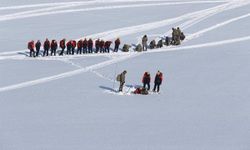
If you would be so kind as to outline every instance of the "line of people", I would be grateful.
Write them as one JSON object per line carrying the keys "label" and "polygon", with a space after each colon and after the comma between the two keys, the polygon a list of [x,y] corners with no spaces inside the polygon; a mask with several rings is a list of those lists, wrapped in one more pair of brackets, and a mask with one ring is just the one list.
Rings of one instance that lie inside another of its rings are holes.
{"label": "line of people", "polygon": [[[145,72],[142,79],[143,86],[141,87],[139,87],[132,93],[137,94],[147,95],[150,90],[150,87],[151,77],[149,72]],[[160,85],[162,84],[163,78],[163,73],[159,71],[158,70],[155,76],[154,83],[153,93],[154,92],[155,92],[159,93],[160,91]],[[122,92],[123,91],[123,87],[125,83],[125,77],[127,73],[127,72],[125,69],[123,72],[117,75],[116,79],[120,84],[119,88],[119,92]]]}
{"label": "line of people", "polygon": [[[99,53],[97,52],[104,53],[109,53],[110,51],[111,44],[114,43],[111,41],[106,41],[98,39],[94,41],[90,38],[91,39],[83,39],[85,40],[80,39],[79,41],[73,40],[71,40],[66,43],[66,39],[61,40],[58,45],[56,40],[52,40],[51,43],[47,38],[45,41],[43,45],[43,49],[44,49],[42,57],[43,56],[48,56],[50,50],[50,55],[52,56],[57,54],[57,50],[59,46],[61,49],[61,51],[58,55],[64,55],[66,49],[66,54],[69,55],[79,54],[92,53]],[[179,27],[175,28],[172,28],[172,37],[170,37],[166,36],[165,39],[160,39],[156,44],[156,40],[152,40],[148,46],[148,38],[145,34],[142,38],[141,44],[136,45],[134,50],[138,52],[147,51],[148,47],[151,49],[158,48],[162,48],[164,44],[165,45],[167,46],[172,45],[180,45],[182,40],[186,39],[184,34],[180,29]],[[28,43],[28,48],[30,51],[30,57],[38,57],[40,52],[41,44],[39,40],[35,43],[33,40]],[[113,52],[118,52],[121,42],[119,38],[118,38],[114,41],[115,46],[114,46]],[[121,50],[122,52],[126,52],[130,51],[131,45],[125,44]]]}
{"label": "line of people", "polygon": [[[85,38],[84,40],[80,39],[79,41],[74,40],[70,40],[67,42],[66,43],[66,39],[62,39],[59,43],[59,45],[58,44],[56,40],[52,40],[51,42],[47,39],[44,41],[43,46],[43,52],[42,56],[49,56],[49,51],[51,56],[56,56],[58,48],[59,47],[60,47],[61,50],[59,54],[61,56],[65,54],[68,55],[80,54],[91,53],[109,53],[111,48],[112,41],[106,41],[98,39],[94,41],[90,38],[91,39],[87,39]],[[39,39],[36,43],[32,40],[33,41],[28,42],[28,48],[30,51],[30,57],[37,57],[39,56],[42,44],[41,43]],[[121,42],[119,38],[117,38],[114,42],[115,45],[113,50],[114,52],[118,52]],[[65,51],[66,49],[66,53]]]}

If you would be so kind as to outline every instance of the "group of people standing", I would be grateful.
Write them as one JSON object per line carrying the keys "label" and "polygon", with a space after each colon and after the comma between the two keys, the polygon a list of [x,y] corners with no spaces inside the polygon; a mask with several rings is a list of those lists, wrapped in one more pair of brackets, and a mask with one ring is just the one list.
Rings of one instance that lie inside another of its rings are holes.
{"label": "group of people standing", "polygon": [[[45,40],[43,44],[43,51],[42,56],[49,56],[49,51],[51,56],[56,56],[58,48],[60,47],[61,51],[59,53],[60,56],[64,55],[66,49],[66,55],[82,54],[89,53],[99,53],[97,52],[104,53],[109,53],[110,51],[111,44],[114,43],[111,41],[106,41],[98,39],[94,41],[90,38],[91,39],[86,39],[86,37],[83,41],[83,39],[77,40],[79,41],[74,40],[70,40],[66,42],[66,39],[62,39],[58,44],[56,40],[49,41],[48,39]],[[42,44],[41,43],[39,39],[36,43],[32,40],[33,41],[28,42],[28,48],[30,51],[30,57],[37,57],[39,56]],[[113,51],[116,52],[118,52],[121,41],[118,37],[114,42],[115,46],[114,47]]]}
{"label": "group of people standing", "polygon": [[[43,44],[43,48],[44,50],[42,56],[48,56],[50,51],[50,56],[56,56],[59,46],[60,47],[61,51],[58,54],[62,56],[63,55],[65,54],[65,49],[66,51],[66,55],[82,54],[89,53],[109,53],[111,48],[112,41],[106,41],[98,39],[94,41],[95,40],[85,38],[83,41],[83,39],[77,40],[79,41],[74,40],[70,40],[66,42],[66,39],[62,39],[59,43],[59,45],[58,44],[56,40],[49,41],[47,38]],[[148,44],[148,39],[147,35],[143,35],[141,43],[135,46],[134,50],[138,52],[145,51],[147,51],[148,47],[151,49],[158,48],[162,48],[164,44],[165,45],[167,46],[172,45],[180,45],[182,40],[186,39],[184,34],[180,29],[179,27],[175,28],[172,28],[172,37],[168,37],[162,38],[157,42],[153,40]],[[28,48],[30,51],[30,57],[38,57],[40,53],[40,50],[42,45],[39,39],[37,42],[36,42],[32,41],[28,42]],[[114,42],[115,45],[113,49],[114,52],[118,52],[121,42],[119,38],[117,38]],[[128,52],[131,47],[131,45],[125,44],[124,45],[121,50],[121,51],[126,52]]]}
{"label": "group of people standing", "polygon": [[[143,87],[142,85],[142,87],[138,87],[134,92],[134,94],[140,94],[147,95],[150,90],[150,87],[151,77],[149,72],[145,72],[142,78]],[[158,70],[155,76],[154,83],[153,93],[154,92],[155,92],[159,93],[160,91],[160,85],[162,84],[163,78],[163,73],[159,71]],[[125,69],[122,73],[118,74],[116,79],[120,84],[119,88],[119,92],[122,92],[123,91],[123,87],[125,83],[125,76],[127,73],[127,72]]]}

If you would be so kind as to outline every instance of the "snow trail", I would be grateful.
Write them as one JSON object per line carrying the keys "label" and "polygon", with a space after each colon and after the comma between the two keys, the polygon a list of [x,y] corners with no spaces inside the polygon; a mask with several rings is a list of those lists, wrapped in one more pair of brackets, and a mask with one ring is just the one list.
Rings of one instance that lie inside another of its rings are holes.
{"label": "snow trail", "polygon": [[[161,2],[170,1],[168,0],[155,0],[157,1],[151,0],[105,0],[107,1],[99,0],[94,0],[96,1],[78,2],[80,1],[65,2],[49,3],[31,4],[24,5],[10,6],[0,7],[0,11],[3,10],[13,10],[24,9],[31,8],[46,7],[64,5],[81,4],[88,4],[105,3],[119,3],[128,2],[132,3],[141,2]],[[200,1],[200,3],[204,2],[205,3],[212,3],[227,2],[227,0],[217,0],[215,1],[209,0],[205,1]]]}
{"label": "snow trail", "polygon": [[244,37],[232,39],[220,41],[208,43],[194,45],[179,47],[165,49],[161,49],[149,51],[138,53],[135,52],[131,53],[127,53],[127,55],[120,57],[116,58],[106,61],[93,65],[83,68],[72,71],[67,72],[52,76],[38,79],[21,83],[3,87],[0,87],[0,92],[3,92],[18,89],[26,87],[32,86],[43,83],[49,82],[51,81],[69,77],[80,74],[85,72],[94,70],[102,68],[112,64],[120,62],[125,60],[130,59],[143,54],[152,53],[166,52],[173,51],[177,51],[191,49],[201,48],[217,46],[227,44],[232,44],[237,42],[248,41],[250,40],[250,36],[245,36],[247,37]]}
{"label": "snow trail", "polygon": [[[53,10],[57,8],[64,8],[71,7],[79,5],[84,5],[82,4],[71,4],[71,6],[57,6],[53,8],[48,8],[37,10],[33,10],[25,12],[18,13],[1,16],[0,17],[0,21],[5,21],[19,19],[34,17],[42,16],[47,15],[51,15],[67,13],[80,12],[92,11],[103,10],[117,9],[128,8],[148,7],[153,6],[161,6],[174,5],[193,4],[197,4],[204,3],[204,1],[192,1],[188,2],[170,2],[160,3],[142,4],[128,4],[120,5],[106,6],[89,8],[73,9],[69,9],[52,11],[46,12],[47,10]],[[33,13],[35,12],[39,12],[44,10],[45,12],[37,13]],[[208,3],[207,1],[206,3]]]}
{"label": "snow trail", "polygon": [[[197,38],[203,34],[205,33],[216,29],[229,24],[245,18],[250,17],[250,13],[244,15],[230,19],[226,21],[222,22],[210,27],[192,34],[187,37],[186,39],[188,40],[192,39]],[[96,38],[99,37],[106,39],[110,39],[117,36],[120,36],[124,34],[129,34],[129,33],[133,34],[132,30],[133,31],[139,31],[130,27],[126,27],[128,28],[124,28],[105,32],[87,36],[88,37]],[[85,55],[65,56],[59,56],[45,57],[41,57],[35,59],[39,60],[53,60],[70,59],[74,59],[86,57],[96,57],[109,55],[111,54],[87,54],[89,55]],[[25,59],[28,60],[33,60],[34,58],[30,58],[23,55],[5,56],[1,56],[1,54],[16,54],[16,52],[11,52],[7,53],[0,53],[0,60],[12,59],[21,60]],[[185,29],[188,27],[190,27],[190,23],[189,25],[190,22],[192,26],[195,23],[198,23],[203,18],[199,17],[197,21],[197,19],[190,20],[192,21],[186,21],[189,22],[179,26],[183,29]],[[123,53],[113,53],[112,55],[117,56],[121,56],[125,54]],[[193,24],[192,22],[193,20],[195,22]],[[113,35],[114,36],[110,36],[109,34]]]}

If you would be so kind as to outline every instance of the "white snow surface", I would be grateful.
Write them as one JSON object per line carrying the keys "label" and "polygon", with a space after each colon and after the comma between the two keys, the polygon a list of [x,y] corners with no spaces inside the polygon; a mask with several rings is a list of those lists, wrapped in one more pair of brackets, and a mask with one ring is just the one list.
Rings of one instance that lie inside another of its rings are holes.
{"label": "white snow surface", "polygon": [[[250,35],[250,0],[85,0],[53,0],[25,0],[11,1],[0,0],[0,145],[0,150],[137,150],[250,150],[250,78],[250,53],[249,49]],[[178,26],[183,30],[187,37],[180,46],[170,46],[139,53],[132,51],[125,53],[95,54],[31,58],[27,57],[27,42],[31,40],[59,39],[101,38],[107,40],[113,40],[120,36],[122,44],[128,43],[133,45],[140,43],[142,35],[147,34],[150,40],[158,39],[171,34],[171,28]],[[146,96],[130,94],[136,87],[142,85],[141,79],[144,72],[149,70],[153,82],[155,74],[159,69],[163,73],[164,78],[160,94],[151,94]],[[117,74],[127,69],[126,82],[123,93],[115,92],[119,86],[115,79]]]}

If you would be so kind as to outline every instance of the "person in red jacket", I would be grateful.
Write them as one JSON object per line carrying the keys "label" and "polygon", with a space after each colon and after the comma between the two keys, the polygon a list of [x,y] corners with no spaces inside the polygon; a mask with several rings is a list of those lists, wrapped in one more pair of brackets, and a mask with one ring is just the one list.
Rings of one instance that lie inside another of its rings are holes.
{"label": "person in red jacket", "polygon": [[98,53],[100,48],[100,39],[97,39],[95,42],[95,46],[96,50],[95,53]]}
{"label": "person in red jacket", "polygon": [[80,54],[78,53],[82,54],[83,40],[81,38],[77,43],[77,54]]}
{"label": "person in red jacket", "polygon": [[56,56],[56,51],[58,47],[57,41],[56,40],[52,40],[51,45],[51,57],[52,55]]}
{"label": "person in red jacket", "polygon": [[50,43],[50,42],[46,37],[46,39],[43,46],[44,46],[44,51],[43,56],[45,56],[46,55],[47,57],[51,46]]}
{"label": "person in red jacket", "polygon": [[77,44],[75,40],[72,40],[72,49],[71,49],[72,51],[72,55],[74,55],[75,49]]}
{"label": "person in red jacket", "polygon": [[66,39],[62,39],[60,42],[60,47],[62,50],[60,54],[61,55],[65,54],[64,53],[64,51],[66,47],[65,43],[66,45],[65,41],[66,43]]}
{"label": "person in red jacket", "polygon": [[67,42],[66,47],[67,45],[67,49],[66,53],[67,55],[71,54],[72,45],[72,41],[71,40]]}
{"label": "person in red jacket", "polygon": [[156,74],[154,83],[154,87],[153,91],[156,92],[156,88],[158,93],[160,90],[160,86],[162,83],[163,79],[163,75],[159,70]]}
{"label": "person in red jacket", "polygon": [[105,48],[105,52],[108,53],[110,52],[110,47],[112,43],[111,41],[106,41],[104,45]]}
{"label": "person in red jacket", "polygon": [[[150,90],[150,83],[151,79],[150,74],[149,72],[145,72],[142,79],[143,87],[144,88],[148,90]],[[146,87],[147,85],[147,89]]]}
{"label": "person in red jacket", "polygon": [[83,53],[87,53],[87,50],[88,42],[86,38],[83,40],[83,45],[82,43],[83,49]]}
{"label": "person in red jacket", "polygon": [[119,38],[118,37],[115,41],[115,43],[114,52],[118,52],[120,43],[121,43]]}
{"label": "person in red jacket", "polygon": [[33,40],[29,42],[28,43],[28,48],[30,51],[30,57],[35,57],[35,50],[34,49],[35,45]]}
{"label": "person in red jacket", "polygon": [[93,40],[90,38],[88,41],[88,53],[93,53]]}
{"label": "person in red jacket", "polygon": [[101,40],[99,46],[100,44],[100,53],[104,53],[105,49],[104,51],[104,44],[105,44],[104,40]]}

